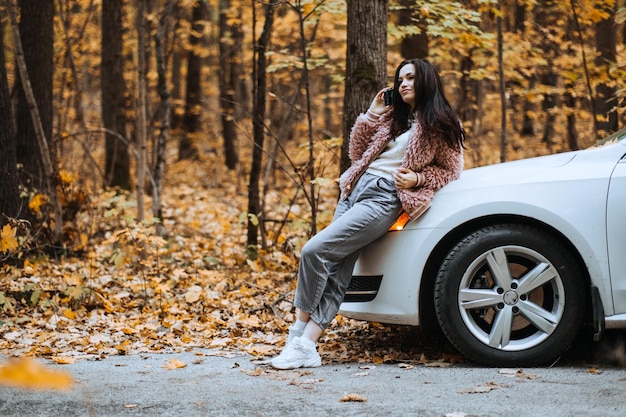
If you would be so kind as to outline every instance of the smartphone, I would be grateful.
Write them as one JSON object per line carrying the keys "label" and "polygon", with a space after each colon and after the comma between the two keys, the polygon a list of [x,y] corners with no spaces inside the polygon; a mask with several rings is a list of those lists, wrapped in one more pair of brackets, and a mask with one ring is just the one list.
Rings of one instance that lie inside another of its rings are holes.
{"label": "smartphone", "polygon": [[388,89],[384,91],[384,100],[385,106],[388,106],[393,104],[393,89]]}

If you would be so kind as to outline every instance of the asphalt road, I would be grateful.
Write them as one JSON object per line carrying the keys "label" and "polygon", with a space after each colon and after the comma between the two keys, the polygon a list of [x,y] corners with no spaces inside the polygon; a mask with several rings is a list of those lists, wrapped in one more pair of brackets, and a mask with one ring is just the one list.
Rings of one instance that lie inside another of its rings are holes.
{"label": "asphalt road", "polygon": [[373,416],[467,417],[471,416],[510,417],[539,416],[562,417],[584,416],[621,417],[626,416],[626,368],[622,366],[599,366],[580,364],[563,364],[552,367],[525,369],[506,369],[488,368],[464,364],[449,367],[413,366],[406,364],[360,364],[342,365],[324,364],[321,368],[293,371],[276,371],[244,354],[234,354],[229,357],[207,350],[192,352],[114,356],[98,360],[85,358],[68,365],[59,365],[47,360],[40,360],[48,369],[69,372],[75,382],[69,391],[37,391],[0,387],[0,416],[38,417],[91,416]]}

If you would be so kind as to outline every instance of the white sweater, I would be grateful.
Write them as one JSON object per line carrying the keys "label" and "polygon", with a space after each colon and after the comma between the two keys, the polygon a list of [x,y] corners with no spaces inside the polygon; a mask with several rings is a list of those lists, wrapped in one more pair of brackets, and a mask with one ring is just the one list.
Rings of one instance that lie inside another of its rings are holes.
{"label": "white sweater", "polygon": [[370,164],[366,171],[366,172],[385,178],[394,183],[393,174],[402,164],[403,159],[409,139],[411,130],[414,129],[414,125],[410,129],[403,133],[394,140],[391,140],[376,159]]}

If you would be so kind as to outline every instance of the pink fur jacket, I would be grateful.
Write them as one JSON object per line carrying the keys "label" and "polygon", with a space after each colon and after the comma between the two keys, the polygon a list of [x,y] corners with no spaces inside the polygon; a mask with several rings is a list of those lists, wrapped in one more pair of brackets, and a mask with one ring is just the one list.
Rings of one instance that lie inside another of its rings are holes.
{"label": "pink fur jacket", "polygon": [[[421,129],[418,124],[411,134],[403,160],[402,166],[416,172],[422,173],[425,177],[425,184],[421,187],[397,190],[403,208],[409,215],[412,221],[424,213],[431,203],[435,192],[451,181],[459,177],[463,168],[463,159],[462,146],[457,149],[450,148],[443,140],[431,141],[425,140],[421,134]],[[393,111],[388,111],[376,122],[370,122],[363,113],[358,117],[351,131],[349,146],[349,155],[352,165],[341,175],[340,184],[341,198],[347,198],[359,177],[363,174],[371,162],[377,158],[389,141]]]}

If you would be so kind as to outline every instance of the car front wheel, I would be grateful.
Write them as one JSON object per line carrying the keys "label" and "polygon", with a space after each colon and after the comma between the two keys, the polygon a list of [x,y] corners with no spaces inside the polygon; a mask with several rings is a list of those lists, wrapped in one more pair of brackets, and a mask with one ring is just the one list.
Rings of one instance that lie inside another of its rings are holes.
{"label": "car front wheel", "polygon": [[546,232],[536,228],[515,224],[504,224],[481,228],[459,241],[447,255],[439,271],[435,285],[435,309],[440,326],[452,344],[472,361],[492,366],[537,366],[553,360],[569,347],[583,321],[585,306],[585,288],[582,270],[566,246]]}

